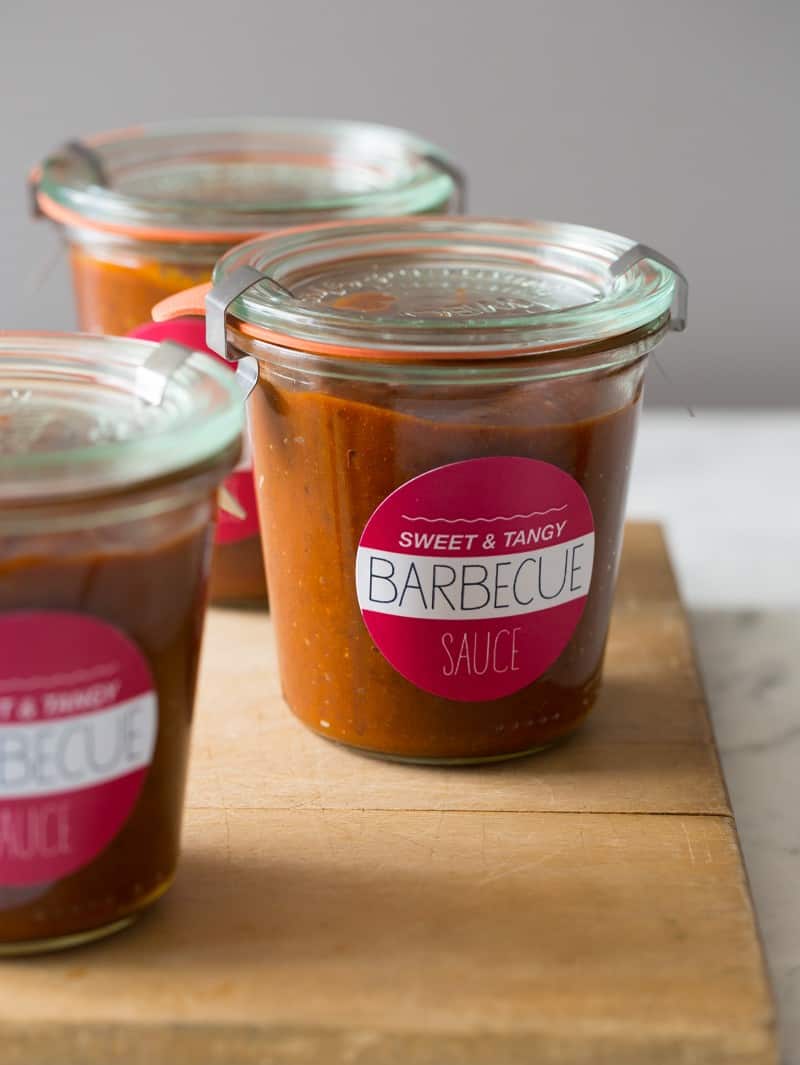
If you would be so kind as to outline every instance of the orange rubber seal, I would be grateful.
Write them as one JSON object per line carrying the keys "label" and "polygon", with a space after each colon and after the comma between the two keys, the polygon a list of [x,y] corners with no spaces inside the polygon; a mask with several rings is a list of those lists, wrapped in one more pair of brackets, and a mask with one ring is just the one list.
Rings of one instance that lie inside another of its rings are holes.
{"label": "orange rubber seal", "polygon": [[216,243],[228,246],[239,243],[260,235],[262,230],[256,230],[237,232],[229,230],[199,230],[152,226],[133,226],[129,224],[101,221],[89,218],[58,203],[40,190],[36,191],[36,202],[42,214],[54,221],[69,227],[90,229],[122,236],[133,237],[145,241],[187,243]]}

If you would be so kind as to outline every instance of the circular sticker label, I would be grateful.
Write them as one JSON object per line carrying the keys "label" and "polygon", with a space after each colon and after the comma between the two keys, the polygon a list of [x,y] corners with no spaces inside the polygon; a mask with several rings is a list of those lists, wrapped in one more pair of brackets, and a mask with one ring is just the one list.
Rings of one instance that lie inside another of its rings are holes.
{"label": "circular sticker label", "polygon": [[542,461],[518,457],[493,457],[463,461],[429,471],[401,485],[377,507],[363,530],[357,553],[356,582],[359,605],[367,628],[381,653],[400,674],[423,690],[457,701],[487,701],[507,696],[531,684],[553,664],[566,647],[583,612],[591,581],[594,550],[594,523],[588,499],[578,483],[558,467]]}
{"label": "circular sticker label", "polygon": [[[259,529],[251,447],[248,430],[244,433],[242,455],[235,469],[223,483],[234,505],[230,510],[221,505],[218,509],[215,531],[215,543],[228,544],[259,536]],[[236,366],[208,348],[205,341],[205,319],[197,316],[186,316],[162,322],[148,322],[138,327],[129,334],[134,337],[153,341],[172,340],[209,355],[235,373]]]}
{"label": "circular sticker label", "polygon": [[57,881],[89,864],[118,834],[135,806],[152,760],[158,728],[158,704],[150,669],[140,650],[120,630],[94,617],[69,612],[32,610],[0,614],[0,884],[14,888]]}

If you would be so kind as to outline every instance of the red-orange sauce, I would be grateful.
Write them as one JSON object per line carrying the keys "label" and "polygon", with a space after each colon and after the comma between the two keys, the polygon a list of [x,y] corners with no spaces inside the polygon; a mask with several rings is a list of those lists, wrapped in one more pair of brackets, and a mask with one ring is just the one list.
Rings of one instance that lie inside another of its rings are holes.
{"label": "red-orange sauce", "polygon": [[[592,708],[598,690],[622,532],[628,472],[640,398],[642,363],[571,380],[512,385],[434,396],[381,384],[325,382],[324,386],[292,388],[287,374],[271,374],[265,363],[250,408],[262,523],[283,690],[290,708],[307,725],[324,736],[361,749],[400,758],[427,760],[464,760],[503,757],[548,745],[574,730]],[[422,690],[396,672],[372,641],[360,613],[354,578],[356,551],[363,528],[378,505],[400,485],[426,471],[465,459],[509,455],[544,460],[567,472],[585,491],[593,512],[596,536],[594,574],[584,613],[565,651],[548,671],[526,689],[490,702],[454,702]]]}

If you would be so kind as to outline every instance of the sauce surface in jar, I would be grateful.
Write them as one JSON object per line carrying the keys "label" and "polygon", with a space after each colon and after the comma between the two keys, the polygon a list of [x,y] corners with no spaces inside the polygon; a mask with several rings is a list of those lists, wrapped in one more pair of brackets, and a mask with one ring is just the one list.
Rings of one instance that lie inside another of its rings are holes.
{"label": "sauce surface in jar", "polygon": [[[624,507],[646,357],[667,329],[676,280],[670,268],[642,256],[616,281],[613,267],[635,246],[629,240],[581,227],[441,219],[325,227],[252,242],[227,255],[217,267],[215,283],[247,264],[277,284],[252,283],[231,303],[227,320],[230,357],[256,356],[260,379],[248,403],[283,691],[293,713],[320,735],[369,752],[412,761],[469,762],[514,756],[545,747],[573,731],[591,709],[599,688],[624,519]],[[209,337],[221,337],[220,322],[209,322]]]}
{"label": "sauce surface in jar", "polygon": [[0,954],[28,953],[79,944],[120,929],[167,890],[175,873],[217,489],[237,458],[242,420],[240,397],[228,374],[207,357],[188,352],[171,377],[160,375],[157,345],[104,338],[0,334],[0,648]]}
{"label": "sauce surface in jar", "polygon": [[[453,167],[437,148],[404,131],[360,123],[290,119],[203,120],[183,125],[154,125],[96,135],[83,142],[70,142],[47,158],[35,177],[39,210],[59,223],[68,246],[80,329],[88,332],[164,339],[148,332],[152,307],[166,298],[209,279],[215,262],[225,251],[255,233],[322,220],[378,214],[401,215],[447,210],[458,194]],[[218,527],[211,582],[211,597],[214,602],[267,601],[251,465],[247,457],[231,476],[228,489],[244,516],[223,515]]]}

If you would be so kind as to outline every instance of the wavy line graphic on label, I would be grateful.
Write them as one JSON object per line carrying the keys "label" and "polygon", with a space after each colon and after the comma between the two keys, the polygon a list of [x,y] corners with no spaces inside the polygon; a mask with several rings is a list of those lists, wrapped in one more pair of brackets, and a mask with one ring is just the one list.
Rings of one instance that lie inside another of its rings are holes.
{"label": "wavy line graphic on label", "polygon": [[110,662],[88,669],[58,673],[47,676],[12,677],[0,679],[0,692],[11,689],[30,691],[35,691],[43,687],[69,686],[101,680],[105,677],[115,676],[119,668],[118,662]]}
{"label": "wavy line graphic on label", "polygon": [[423,516],[416,516],[402,515],[403,520],[411,522],[420,522],[455,524],[471,524],[485,522],[520,520],[562,512],[567,509],[568,503],[560,507],[553,507],[543,511],[530,512],[526,514],[502,515],[491,517],[479,517],[470,519],[464,518],[449,519],[444,517],[434,518]]}

